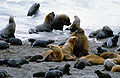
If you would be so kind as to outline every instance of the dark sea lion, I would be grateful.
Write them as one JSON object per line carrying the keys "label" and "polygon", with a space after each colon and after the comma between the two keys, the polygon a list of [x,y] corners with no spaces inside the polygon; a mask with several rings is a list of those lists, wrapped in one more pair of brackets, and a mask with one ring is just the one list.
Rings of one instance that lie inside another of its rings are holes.
{"label": "dark sea lion", "polygon": [[59,78],[63,76],[63,72],[59,70],[51,70],[45,73],[45,78]]}
{"label": "dark sea lion", "polygon": [[0,44],[0,49],[5,49],[9,48],[9,44],[6,42],[1,41]]}
{"label": "dark sea lion", "polygon": [[8,71],[2,70],[0,68],[0,78],[4,78],[9,77],[11,76],[6,72]]}
{"label": "dark sea lion", "polygon": [[74,32],[80,28],[80,18],[78,16],[74,16],[74,19],[76,20],[74,20],[72,25],[70,27],[70,31],[73,32]]}
{"label": "dark sea lion", "polygon": [[101,47],[97,47],[97,52],[95,54],[99,56],[100,56],[100,54],[104,53],[102,52],[107,52],[107,49]]}
{"label": "dark sea lion", "polygon": [[94,73],[96,73],[99,78],[113,78],[107,73],[102,73],[101,71],[97,70],[96,69]]}
{"label": "dark sea lion", "polygon": [[37,14],[35,13],[39,10],[40,4],[38,3],[36,3],[32,5],[27,14],[27,16],[32,16],[33,14]]}
{"label": "dark sea lion", "polygon": [[4,40],[6,41],[4,42],[10,43],[12,45],[22,45],[22,40],[21,40],[17,38],[9,38]]}
{"label": "dark sea lion", "polygon": [[102,31],[102,29],[98,29],[100,30],[92,31],[89,35],[90,38],[95,38],[98,33]]}
{"label": "dark sea lion", "polygon": [[105,47],[109,48],[114,47],[116,47],[118,42],[119,35],[115,35],[115,36],[111,38],[107,38],[106,42],[103,43],[102,46]]}
{"label": "dark sea lion", "polygon": [[73,54],[77,57],[85,56],[89,54],[88,52],[89,48],[89,42],[87,36],[85,34],[84,30],[81,28],[77,30],[70,35],[73,36],[77,36],[78,38],[75,43],[75,45],[73,49]]}
{"label": "dark sea lion", "polygon": [[34,77],[45,77],[45,73],[47,72],[36,72],[38,73],[34,73],[33,76]]}
{"label": "dark sea lion", "polygon": [[67,63],[64,65],[60,66],[55,69],[57,69],[63,72],[63,74],[71,75],[70,70],[70,66],[72,66],[68,63]]}
{"label": "dark sea lion", "polygon": [[28,64],[30,62],[26,60],[8,60],[7,62],[7,66],[12,67],[21,67],[21,65],[26,64]]}
{"label": "dark sea lion", "polygon": [[16,26],[13,16],[10,16],[9,21],[9,22],[5,28],[0,31],[0,34],[1,38],[15,38],[15,34],[14,36]]}
{"label": "dark sea lion", "polygon": [[106,35],[107,33],[107,37],[111,37],[114,36],[113,33],[112,29],[110,27],[106,26],[104,26],[102,30],[103,31],[104,31]]}
{"label": "dark sea lion", "polygon": [[53,24],[54,20],[54,16],[55,16],[54,12],[49,13],[45,18],[45,22],[44,20],[43,24],[38,25],[34,28],[32,28],[29,30],[29,34],[41,32],[45,32],[43,31],[47,32],[51,32],[52,30],[51,25]]}
{"label": "dark sea lion", "polygon": [[9,60],[5,59],[0,59],[0,65],[4,65],[8,63],[6,62]]}
{"label": "dark sea lion", "polygon": [[52,29],[59,30],[63,30],[63,26],[65,25],[69,26],[71,23],[70,24],[70,19],[67,15],[63,14],[59,14],[61,15],[56,15],[54,18],[54,23],[52,25]]}
{"label": "dark sea lion", "polygon": [[47,45],[55,42],[55,40],[40,40],[29,38],[28,41],[31,42],[32,47],[37,47],[35,46],[43,47],[47,47]]}
{"label": "dark sea lion", "polygon": [[98,39],[103,39],[108,37],[106,33],[102,31],[100,32],[96,35],[97,40]]}
{"label": "dark sea lion", "polygon": [[86,65],[85,64],[83,61],[80,60],[78,61],[74,64],[74,68],[81,69],[85,68]]}

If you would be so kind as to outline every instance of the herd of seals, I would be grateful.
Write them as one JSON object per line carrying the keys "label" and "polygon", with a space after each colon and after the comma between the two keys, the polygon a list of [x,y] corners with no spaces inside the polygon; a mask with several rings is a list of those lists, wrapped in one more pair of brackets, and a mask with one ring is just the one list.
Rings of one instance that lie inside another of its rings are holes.
{"label": "herd of seals", "polygon": [[[112,48],[117,46],[119,38],[119,33],[116,35],[114,35],[112,30],[110,27],[106,26],[105,26],[101,29],[94,31],[91,32],[89,36],[91,38],[102,39],[106,39],[106,42],[105,42],[100,46],[97,48],[97,52],[94,54],[89,54],[89,45],[90,47],[89,41],[86,35],[85,36],[85,32],[80,26],[80,19],[79,17],[75,15],[74,18],[75,19],[71,25],[70,21],[70,17],[65,14],[63,14],[57,15],[53,12],[47,14],[42,24],[38,25],[34,28],[29,29],[29,34],[34,34],[32,33],[38,34],[38,32],[52,32],[53,29],[58,30],[63,30],[64,25],[69,26],[68,30],[71,31],[69,38],[67,38],[65,42],[60,45],[55,45],[51,44],[51,43],[54,43],[56,41],[54,40],[38,40],[33,38],[29,38],[28,40],[31,44],[32,48],[39,46],[39,47],[49,47],[49,50],[43,52],[38,55],[25,57],[25,59],[23,60],[14,60],[4,59],[0,59],[0,65],[5,65],[11,67],[18,67],[20,68],[22,64],[27,64],[30,62],[36,62],[38,63],[46,61],[58,62],[65,61],[76,61],[75,65],[74,63],[74,68],[80,69],[84,69],[86,67],[84,66],[98,65],[102,65],[104,66],[103,70],[96,70],[95,72],[98,76],[100,78],[111,78],[110,74],[100,72],[104,70],[115,72],[120,72],[120,53],[118,52],[108,52],[107,48]],[[0,40],[1,38],[0,47],[1,51],[3,49],[9,48],[10,45],[17,45],[22,46],[22,40],[19,39],[15,37],[15,30],[16,26],[13,15],[12,17],[10,15],[9,22],[5,28],[0,31]],[[73,73],[70,73],[70,64],[66,63],[65,65],[50,69],[49,70],[48,72],[38,72],[33,74],[33,77],[37,77],[54,78],[59,78],[63,76],[65,74],[70,75]],[[36,14],[38,12],[40,5],[39,3],[36,3],[32,5],[28,12],[27,16],[32,16]],[[1,70],[0,68],[0,78],[4,78],[10,76],[5,70]],[[52,45],[48,46],[49,44]]]}

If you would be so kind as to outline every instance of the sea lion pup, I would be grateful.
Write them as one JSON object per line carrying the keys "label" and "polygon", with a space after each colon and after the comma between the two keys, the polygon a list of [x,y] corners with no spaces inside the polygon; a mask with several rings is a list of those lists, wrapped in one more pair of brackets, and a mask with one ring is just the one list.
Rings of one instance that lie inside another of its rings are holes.
{"label": "sea lion pup", "polygon": [[73,49],[73,54],[78,57],[85,56],[89,54],[88,52],[89,46],[89,42],[85,34],[83,29],[81,28],[79,28],[79,29],[72,33],[71,36],[77,36],[78,38],[75,43],[75,45]]}
{"label": "sea lion pup", "polygon": [[65,25],[69,26],[71,23],[70,24],[70,19],[67,15],[63,14],[59,14],[61,15],[56,15],[54,18],[54,23],[52,25],[52,29],[59,30],[63,30],[63,26]]}
{"label": "sea lion pup", "polygon": [[110,52],[105,52],[103,53],[99,56],[105,58],[103,59],[107,59],[110,58],[108,59],[116,58],[120,58],[120,55],[118,53]]}
{"label": "sea lion pup", "polygon": [[63,72],[59,70],[49,70],[49,71],[45,73],[45,78],[59,78],[63,76]]}
{"label": "sea lion pup", "polygon": [[9,22],[5,28],[0,31],[0,34],[1,38],[15,38],[15,34],[14,36],[16,26],[13,16],[10,16],[9,21]]}
{"label": "sea lion pup", "polygon": [[116,47],[118,42],[119,35],[116,35],[112,38],[108,38],[105,43],[102,44],[103,47],[111,48],[112,47]]}
{"label": "sea lion pup", "polygon": [[2,70],[0,68],[0,78],[4,78],[9,77],[11,76],[6,72],[8,71]]}
{"label": "sea lion pup", "polygon": [[97,55],[86,55],[88,56],[84,56],[80,58],[81,59],[79,60],[84,59],[89,62],[93,65],[100,65],[104,63],[105,59]]}
{"label": "sea lion pup", "polygon": [[107,73],[102,73],[101,71],[97,70],[96,69],[94,73],[96,73],[99,78],[113,78]]}
{"label": "sea lion pup", "polygon": [[47,72],[36,72],[38,73],[34,73],[33,76],[34,77],[45,77],[45,73]]}
{"label": "sea lion pup", "polygon": [[54,20],[54,16],[55,16],[54,12],[52,12],[48,14],[45,18],[45,20],[43,24],[38,25],[34,28],[32,28],[29,30],[29,34],[35,33],[47,31],[45,32],[51,32],[52,31],[51,26],[53,24]]}
{"label": "sea lion pup", "polygon": [[74,16],[74,19],[76,20],[74,20],[72,25],[70,27],[70,31],[73,32],[74,32],[80,28],[80,18],[78,16]]}
{"label": "sea lion pup", "polygon": [[54,68],[63,72],[63,74],[71,75],[70,70],[70,66],[72,66],[68,63],[67,63],[64,65],[60,66],[56,68]]}
{"label": "sea lion pup", "polygon": [[107,59],[103,62],[105,63],[103,64],[105,69],[108,71],[111,71],[112,67],[118,64],[116,64],[117,62],[115,60],[111,59]]}
{"label": "sea lion pup", "polygon": [[95,54],[99,56],[100,56],[100,54],[104,53],[102,52],[107,52],[107,49],[101,47],[97,47],[97,52]]}
{"label": "sea lion pup", "polygon": [[33,14],[37,14],[35,13],[39,10],[40,4],[39,3],[35,3],[35,5],[34,3],[28,11],[27,16],[32,16]]}
{"label": "sea lion pup", "polygon": [[5,49],[9,48],[9,44],[7,42],[1,41],[0,42],[0,49]]}
{"label": "sea lion pup", "polygon": [[111,71],[114,72],[120,72],[120,65],[116,65],[112,67]]}
{"label": "sea lion pup", "polygon": [[6,41],[4,42],[10,43],[12,45],[22,45],[22,40],[21,40],[17,38],[9,38],[4,40]]}
{"label": "sea lion pup", "polygon": [[78,61],[74,64],[74,68],[81,69],[85,68],[86,65],[85,64],[83,61],[80,60]]}
{"label": "sea lion pup", "polygon": [[37,60],[36,62],[51,61],[58,62],[62,61],[64,56],[61,48],[57,45],[52,45],[50,46],[51,50],[48,50],[40,54],[42,57],[43,55],[43,59],[41,60]]}
{"label": "sea lion pup", "polygon": [[102,29],[98,29],[100,30],[92,31],[89,35],[90,38],[95,38],[98,33],[102,31]]}

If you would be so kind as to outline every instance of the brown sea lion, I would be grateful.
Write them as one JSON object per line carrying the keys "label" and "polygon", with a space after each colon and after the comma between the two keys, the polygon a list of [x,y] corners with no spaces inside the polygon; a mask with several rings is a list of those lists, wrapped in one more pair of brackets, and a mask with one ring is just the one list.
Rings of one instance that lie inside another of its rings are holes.
{"label": "brown sea lion", "polygon": [[74,32],[80,28],[80,18],[78,16],[74,16],[74,19],[76,20],[74,20],[72,25],[70,27],[70,31],[73,32]]}
{"label": "brown sea lion", "polygon": [[0,31],[0,34],[1,38],[15,38],[15,34],[14,36],[16,26],[13,16],[10,16],[9,21],[9,22],[5,28]]}
{"label": "brown sea lion", "polygon": [[52,29],[59,30],[63,30],[63,26],[65,25],[69,26],[71,23],[70,22],[70,18],[65,14],[59,14],[61,15],[56,15],[54,18],[54,23],[52,25]]}
{"label": "brown sea lion", "polygon": [[51,26],[53,24],[54,20],[54,16],[55,16],[54,12],[52,12],[48,14],[45,18],[45,20],[43,24],[38,25],[34,28],[32,28],[29,30],[29,34],[41,32],[45,32],[43,31],[47,32],[51,32],[52,31]]}
{"label": "brown sea lion", "polygon": [[105,59],[111,58],[109,59],[116,58],[120,58],[120,55],[118,53],[110,52],[105,52],[100,55],[100,56],[104,58]]}
{"label": "brown sea lion", "polygon": [[51,50],[46,51],[40,55],[43,55],[43,60],[48,61],[56,61],[54,62],[58,61],[62,61],[64,56],[61,48],[57,45],[51,45],[50,49],[51,47]]}
{"label": "brown sea lion", "polygon": [[86,55],[88,56],[84,56],[79,59],[84,59],[89,62],[93,65],[97,65],[102,64],[104,63],[105,59],[99,56],[95,55]]}
{"label": "brown sea lion", "polygon": [[83,29],[81,28],[79,28],[79,29],[72,33],[71,36],[77,36],[78,38],[75,43],[75,45],[73,49],[73,54],[78,57],[85,56],[89,54],[88,52],[89,48],[89,42],[87,38]]}
{"label": "brown sea lion", "polygon": [[112,67],[111,71],[114,72],[120,72],[120,65],[116,65]]}

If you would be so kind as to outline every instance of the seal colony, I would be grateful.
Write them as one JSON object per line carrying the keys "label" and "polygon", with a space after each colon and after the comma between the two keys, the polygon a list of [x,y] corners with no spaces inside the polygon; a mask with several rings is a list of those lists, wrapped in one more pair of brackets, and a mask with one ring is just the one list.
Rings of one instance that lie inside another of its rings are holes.
{"label": "seal colony", "polygon": [[[62,14],[58,15],[53,12],[51,12],[46,15],[46,16],[43,23],[39,25],[38,24],[35,28],[31,28],[29,31],[29,34],[33,34],[34,33],[38,34],[40,32],[52,32],[53,29],[58,30],[63,30],[64,25],[69,26],[70,26],[70,29],[71,33],[70,35],[65,42],[61,45],[60,46],[55,44],[54,42],[58,41],[56,40],[44,40],[46,39],[41,40],[29,38],[28,41],[31,42],[31,46],[29,47],[29,52],[35,52],[35,51],[39,53],[36,55],[32,53],[31,54],[29,53],[29,55],[33,55],[32,56],[28,56],[24,61],[23,59],[19,60],[4,59],[2,55],[2,59],[0,59],[0,65],[2,66],[6,66],[4,65],[11,67],[18,67],[27,69],[24,66],[22,67],[23,64],[30,65],[31,63],[28,62],[36,62],[34,63],[33,64],[39,63],[40,64],[42,62],[45,68],[46,67],[51,67],[51,69],[41,72],[33,74],[33,77],[37,76],[38,77],[42,76],[43,77],[48,78],[52,77],[52,78],[56,77],[59,78],[63,76],[65,74],[69,75],[73,75],[75,74],[73,70],[72,72],[69,71],[77,68],[79,71],[79,69],[84,70],[87,66],[91,66],[92,69],[92,65],[103,65],[103,67],[104,71],[119,72],[120,72],[120,54],[115,52],[110,52],[109,50],[119,46],[119,34],[115,35],[113,33],[112,29],[107,26],[105,26],[101,29],[91,32],[89,36],[90,37],[99,39],[106,39],[106,41],[103,45],[99,45],[99,47],[95,45],[92,47],[96,47],[97,51],[99,54],[91,54],[92,49],[91,46],[90,42],[85,34],[85,30],[80,26],[80,19],[78,16],[74,16],[75,20],[74,20],[72,25],[71,25],[69,16],[65,14]],[[9,22],[5,28],[0,31],[0,39],[2,40],[0,43],[0,48],[5,54],[4,50],[11,54],[9,55],[7,54],[6,56],[12,56],[12,54],[12,52],[14,57],[14,53],[15,52],[10,50],[14,47],[16,47],[16,53],[15,51],[16,55],[18,53],[19,55],[18,49],[20,49],[22,50],[26,48],[26,45],[22,43],[23,42],[19,39],[15,37],[15,33],[16,25],[13,16],[10,16],[9,21]],[[35,2],[28,12],[27,16],[31,16],[35,14],[38,10],[40,6],[41,5],[36,3]],[[98,76],[99,77],[107,78],[106,77],[110,78],[110,75],[105,73],[103,73],[98,70],[95,71],[95,72]],[[59,65],[59,67],[55,68],[54,69],[55,64],[64,62],[65,62],[68,61],[66,62],[72,61],[71,65],[67,63],[63,65]],[[0,77],[6,77],[9,76],[5,74],[7,74],[6,71],[0,71]],[[47,66],[43,63],[49,64],[50,62],[54,63],[54,65],[52,66]],[[76,63],[74,63],[74,69],[72,65],[72,64],[75,60]],[[45,50],[41,52],[41,51],[44,47],[46,50]],[[105,38],[112,37],[108,40]],[[22,56],[17,57],[20,58],[22,58]],[[41,69],[37,71],[41,71],[43,69]],[[106,49],[102,48],[104,47],[108,49]],[[49,49],[47,46],[50,46]],[[23,55],[26,54],[25,52]],[[22,49],[20,48],[21,46],[22,48]],[[31,48],[33,49],[31,50],[30,48]],[[35,47],[38,46],[40,47]],[[37,49],[38,51],[35,50]],[[39,65],[35,66],[36,67]]]}

